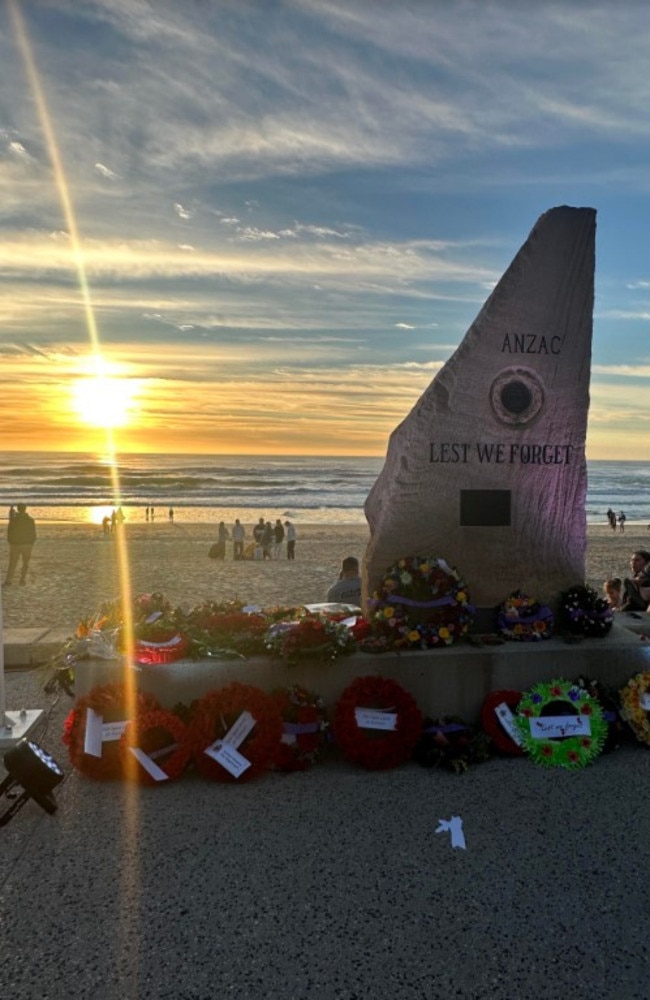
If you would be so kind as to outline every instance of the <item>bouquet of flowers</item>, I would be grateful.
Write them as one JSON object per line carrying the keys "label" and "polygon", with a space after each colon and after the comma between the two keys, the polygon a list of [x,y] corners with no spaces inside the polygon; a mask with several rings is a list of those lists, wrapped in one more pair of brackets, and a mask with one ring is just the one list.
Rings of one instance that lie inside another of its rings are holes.
{"label": "bouquet of flowers", "polygon": [[331,620],[323,616],[306,613],[292,621],[276,622],[267,631],[265,641],[266,650],[273,656],[294,665],[302,657],[315,658],[331,662],[339,656],[351,653],[356,647],[356,640],[346,625]]}
{"label": "bouquet of flowers", "polygon": [[594,589],[584,583],[570,588],[561,595],[559,603],[558,616],[559,627],[571,635],[590,638],[603,637],[608,634],[612,626],[613,618],[613,612],[605,599],[600,597]]}

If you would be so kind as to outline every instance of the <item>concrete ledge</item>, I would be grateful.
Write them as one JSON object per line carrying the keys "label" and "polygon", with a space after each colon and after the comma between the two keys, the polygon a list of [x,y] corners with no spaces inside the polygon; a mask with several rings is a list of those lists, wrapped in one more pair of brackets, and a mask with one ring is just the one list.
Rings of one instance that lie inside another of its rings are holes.
{"label": "concrete ledge", "polygon": [[[180,702],[188,704],[208,691],[236,680],[268,690],[298,683],[320,694],[331,709],[346,686],[357,676],[372,674],[394,678],[415,697],[422,711],[430,715],[457,714],[471,721],[478,717],[483,699],[493,689],[525,690],[537,682],[558,678],[573,679],[582,674],[620,688],[633,674],[650,669],[650,644],[616,623],[607,637],[568,644],[560,639],[549,639],[538,644],[513,642],[495,646],[476,647],[466,644],[435,651],[373,654],[357,653],[329,664],[305,660],[293,668],[264,658],[229,661],[178,661],[172,664],[133,668],[139,688],[155,695],[166,708]],[[89,660],[78,664],[75,685],[76,696],[87,694],[95,685],[118,682],[124,678],[124,666],[114,661]]]}
{"label": "concrete ledge", "polygon": [[6,669],[23,669],[43,664],[58,652],[70,636],[70,632],[63,629],[33,628],[4,629],[3,637],[4,641],[4,660]]}

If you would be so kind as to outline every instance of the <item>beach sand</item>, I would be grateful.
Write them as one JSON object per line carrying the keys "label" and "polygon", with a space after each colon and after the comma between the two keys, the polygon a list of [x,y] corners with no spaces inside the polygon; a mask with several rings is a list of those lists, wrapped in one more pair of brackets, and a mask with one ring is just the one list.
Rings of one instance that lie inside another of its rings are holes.
{"label": "beach sand", "polygon": [[[42,626],[72,632],[79,620],[95,612],[103,601],[115,598],[120,592],[119,549],[126,549],[132,595],[159,590],[170,602],[188,609],[206,600],[240,599],[246,603],[266,605],[280,604],[295,605],[325,601],[328,588],[337,578],[342,558],[352,554],[362,559],[368,539],[367,525],[299,525],[295,562],[287,561],[285,547],[279,561],[232,561],[232,542],[228,543],[226,561],[210,560],[207,553],[216,536],[216,527],[208,524],[126,523],[122,530],[124,545],[114,536],[105,537],[98,526],[40,522],[27,583],[3,588],[4,626],[10,628]],[[650,533],[642,525],[631,525],[624,535],[602,525],[588,528],[587,581],[602,594],[602,584],[606,577],[627,575],[630,554],[634,548],[650,547]],[[9,554],[5,543],[2,554],[4,572]],[[247,538],[251,538],[252,526],[247,525]]]}

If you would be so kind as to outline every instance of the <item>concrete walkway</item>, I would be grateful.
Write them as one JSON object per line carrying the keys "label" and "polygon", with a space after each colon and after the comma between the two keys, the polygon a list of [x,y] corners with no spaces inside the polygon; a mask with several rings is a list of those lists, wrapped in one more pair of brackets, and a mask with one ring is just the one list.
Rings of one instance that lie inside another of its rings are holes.
{"label": "concrete walkway", "polygon": [[[650,978],[647,919],[650,908],[647,849],[650,821],[650,751],[641,743],[620,749],[577,773],[541,768],[524,759],[496,759],[459,775],[409,764],[395,771],[367,773],[333,755],[310,773],[268,776],[244,785],[215,785],[190,773],[168,787],[144,789],[89,780],[72,771],[59,737],[70,700],[58,702],[38,742],[58,759],[69,777],[56,791],[59,811],[50,817],[31,802],[0,832],[0,878],[2,995],[13,1000],[387,1000],[565,1000],[646,1000]],[[35,670],[7,674],[7,707],[48,707]],[[451,849],[449,834],[435,834],[439,821],[457,815],[463,819],[467,850]]]}

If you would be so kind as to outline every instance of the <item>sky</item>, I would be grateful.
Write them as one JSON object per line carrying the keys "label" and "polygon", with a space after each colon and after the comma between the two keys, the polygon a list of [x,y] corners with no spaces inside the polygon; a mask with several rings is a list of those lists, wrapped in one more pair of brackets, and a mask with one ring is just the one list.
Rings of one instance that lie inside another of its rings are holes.
{"label": "sky", "polygon": [[5,450],[92,450],[109,434],[120,452],[383,455],[390,435],[453,352],[541,214],[557,204],[597,209],[596,290],[587,457],[644,459],[650,413],[650,61],[650,5],[625,0],[524,3],[500,0],[34,0],[4,0],[0,6],[0,419]]}

